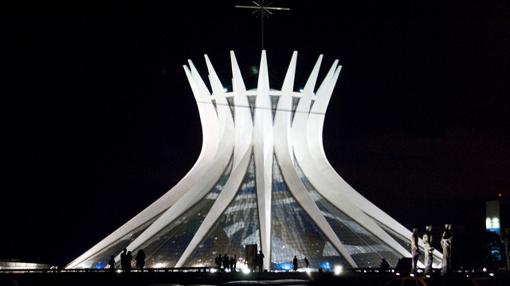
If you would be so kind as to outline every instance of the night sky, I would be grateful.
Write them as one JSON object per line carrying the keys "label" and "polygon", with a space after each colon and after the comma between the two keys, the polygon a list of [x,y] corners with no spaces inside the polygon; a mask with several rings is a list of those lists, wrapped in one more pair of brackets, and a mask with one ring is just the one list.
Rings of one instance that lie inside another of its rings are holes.
{"label": "night sky", "polygon": [[[6,16],[2,67],[8,71],[2,94],[2,154],[0,258],[17,258],[28,261],[64,265],[85,251],[151,203],[178,182],[194,163],[201,148],[201,131],[197,108],[181,66],[190,58],[205,75],[204,52],[209,55],[223,83],[230,88],[229,50],[234,50],[249,88],[255,87],[256,76],[249,71],[258,64],[260,55],[259,22],[249,11],[234,8],[234,4],[247,4],[251,1],[183,1],[189,4],[116,1],[38,1],[32,4],[21,1],[3,5]],[[302,87],[319,54],[325,54],[321,76],[337,57],[343,68],[326,116],[324,139],[326,154],[338,173],[358,191],[407,227],[453,222],[459,235],[482,229],[483,202],[500,194],[510,197],[510,1],[495,1],[463,1],[435,6],[426,1],[354,1],[356,6],[322,1],[275,1],[274,4],[288,6],[292,11],[278,13],[267,20],[266,45],[272,87],[280,88],[292,51],[299,51],[296,90]]]}

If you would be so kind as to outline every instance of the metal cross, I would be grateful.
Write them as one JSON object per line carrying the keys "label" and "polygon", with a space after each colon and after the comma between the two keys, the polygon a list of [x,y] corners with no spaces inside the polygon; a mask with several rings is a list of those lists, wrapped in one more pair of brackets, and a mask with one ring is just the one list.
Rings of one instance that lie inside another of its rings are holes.
{"label": "metal cross", "polygon": [[289,8],[283,7],[279,7],[269,6],[273,3],[271,2],[270,2],[266,4],[264,0],[259,0],[261,1],[253,1],[251,2],[255,5],[251,6],[247,5],[235,5],[236,8],[248,9],[252,9],[253,10],[252,14],[258,13],[260,17],[261,23],[261,48],[264,49],[264,18],[273,15],[272,9],[274,11],[288,11],[291,9]]}

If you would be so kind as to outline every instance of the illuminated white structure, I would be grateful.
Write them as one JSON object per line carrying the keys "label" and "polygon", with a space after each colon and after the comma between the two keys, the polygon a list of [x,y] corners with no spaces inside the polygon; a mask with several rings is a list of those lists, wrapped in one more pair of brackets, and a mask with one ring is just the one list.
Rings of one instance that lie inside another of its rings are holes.
{"label": "illuminated white structure", "polygon": [[297,93],[294,88],[297,52],[293,54],[281,89],[270,89],[266,52],[262,50],[257,89],[246,89],[235,55],[231,51],[232,82],[233,90],[227,92],[206,55],[206,60],[210,90],[191,61],[184,69],[197,103],[202,126],[203,140],[202,150],[195,165],[179,183],[155,202],[89,250],[69,264],[67,268],[103,268],[111,254],[118,254],[124,246],[135,254],[138,249],[145,249],[148,267],[170,267],[214,265],[214,258],[220,254],[236,255],[241,262],[246,244],[257,244],[265,255],[264,268],[289,269],[295,254],[300,259],[307,257],[314,268],[333,269],[336,264],[346,267],[378,267],[382,256],[394,266],[400,257],[410,257],[409,247],[411,232],[366,199],[345,182],[330,165],[324,153],[322,133],[326,110],[341,70],[337,60],[333,63],[319,87],[315,88],[323,55],[318,59],[303,89]]}

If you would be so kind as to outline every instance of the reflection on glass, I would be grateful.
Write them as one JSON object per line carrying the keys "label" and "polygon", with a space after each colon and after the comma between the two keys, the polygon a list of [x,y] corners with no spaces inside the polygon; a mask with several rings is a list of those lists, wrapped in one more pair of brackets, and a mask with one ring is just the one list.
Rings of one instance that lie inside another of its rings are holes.
{"label": "reflection on glass", "polygon": [[408,239],[405,238],[399,234],[394,231],[383,224],[378,222],[379,221],[373,220],[386,232],[396,241],[403,247],[406,249],[410,249],[411,245],[411,241],[410,238]]}
{"label": "reflection on glass", "polygon": [[302,181],[310,195],[337,235],[340,240],[344,245],[353,259],[359,267],[379,267],[382,258],[386,259],[390,265],[395,266],[401,256],[395,251],[351,218],[345,214],[328,201],[320,194],[316,190],[303,173],[296,160],[294,160],[296,163],[296,168],[300,176]]}
{"label": "reflection on glass", "polygon": [[108,246],[90,258],[78,265],[78,268],[89,268],[102,269],[106,267],[111,255],[117,255],[135,239],[139,235],[146,229],[160,216],[158,214],[157,216],[135,229],[130,232],[120,239],[117,240],[112,244]]}
{"label": "reflection on glass", "polygon": [[220,255],[237,256],[238,261],[243,262],[242,258],[245,256],[244,249],[246,244],[255,244],[260,245],[256,189],[255,184],[255,169],[253,157],[252,157],[246,174],[236,196],[218,219],[205,238],[197,247],[192,254],[189,259],[185,262],[185,266],[214,266],[214,257]]}
{"label": "reflection on glass", "polygon": [[142,245],[139,249],[143,249],[146,255],[146,266],[155,268],[172,267],[176,264],[181,255],[197,230],[214,202],[226,183],[230,174],[232,166],[232,159],[226,169],[214,187],[208,192],[206,196],[175,220],[165,227],[149,240]]}
{"label": "reflection on glass", "polygon": [[311,268],[321,268],[328,270],[339,264],[344,265],[348,265],[345,260],[331,244],[305,211],[296,201],[289,190],[282,176],[280,168],[274,156],[273,165],[272,214],[272,234],[271,257],[271,268],[274,270],[288,270],[292,268],[292,260],[295,255],[298,259],[298,267],[304,267],[303,259],[306,257],[309,260]]}

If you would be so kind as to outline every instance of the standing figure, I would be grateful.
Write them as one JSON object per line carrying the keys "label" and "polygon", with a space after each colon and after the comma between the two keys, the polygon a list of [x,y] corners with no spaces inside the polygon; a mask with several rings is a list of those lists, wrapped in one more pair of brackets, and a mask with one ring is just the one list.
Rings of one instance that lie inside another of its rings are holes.
{"label": "standing figure", "polygon": [[124,248],[120,256],[121,265],[121,269],[124,271],[128,270],[127,269],[127,250],[128,249]]}
{"label": "standing figure", "polygon": [[411,246],[412,264],[411,273],[416,273],[418,260],[419,260],[420,252],[418,244],[419,238],[418,228],[413,228],[413,230],[411,238]]}
{"label": "standing figure", "polygon": [[306,256],[304,259],[305,266],[308,270],[309,266],[309,261]]}
{"label": "standing figure", "polygon": [[129,272],[130,272],[132,266],[132,262],[133,258],[131,252],[132,251],[128,251],[126,257],[126,271]]}
{"label": "standing figure", "polygon": [[112,254],[108,262],[109,267],[109,271],[112,272],[114,272],[115,268],[115,256],[113,255]]}
{"label": "standing figure", "polygon": [[293,270],[296,271],[297,271],[298,267],[298,260],[296,256],[294,256],[293,261]]}
{"label": "standing figure", "polygon": [[451,264],[451,253],[452,235],[451,224],[446,224],[443,232],[441,240],[442,254],[443,254],[442,263],[441,275],[445,275],[449,273],[450,273],[452,267]]}
{"label": "standing figure", "polygon": [[262,252],[262,250],[260,250],[258,255],[257,256],[257,266],[259,270],[257,271],[262,272],[263,272],[264,268],[263,270],[263,260],[265,256],[264,255]]}
{"label": "standing figure", "polygon": [[237,256],[235,255],[232,257],[231,258],[230,262],[231,270],[232,272],[236,272],[237,260]]}
{"label": "standing figure", "polygon": [[386,260],[385,258],[382,258],[380,265],[380,267],[379,267],[382,272],[386,272],[390,269],[390,265],[389,264]]}
{"label": "standing figure", "polygon": [[433,252],[434,249],[432,245],[432,225],[427,225],[426,228],[425,232],[422,239],[423,239],[425,255],[425,267],[424,274],[429,274],[432,272]]}
{"label": "standing figure", "polygon": [[222,260],[221,255],[219,255],[215,257],[215,264],[217,268],[218,271],[222,270],[221,269]]}
{"label": "standing figure", "polygon": [[137,254],[135,258],[136,264],[136,268],[140,270],[142,270],[144,268],[145,262],[145,254],[143,250],[144,249],[140,249],[137,253]]}
{"label": "standing figure", "polygon": [[225,271],[226,272],[229,268],[229,258],[227,254],[225,253],[222,259],[223,265],[223,271]]}

